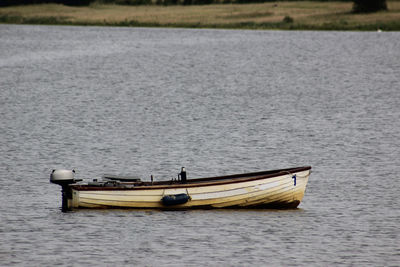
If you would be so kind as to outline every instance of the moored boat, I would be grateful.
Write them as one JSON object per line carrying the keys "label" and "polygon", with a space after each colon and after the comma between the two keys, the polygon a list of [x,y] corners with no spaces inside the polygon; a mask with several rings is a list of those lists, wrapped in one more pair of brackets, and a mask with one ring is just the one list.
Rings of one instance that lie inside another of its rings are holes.
{"label": "moored boat", "polygon": [[136,177],[126,177],[114,175],[106,175],[100,180],[95,179],[89,182],[84,182],[75,178],[75,170],[53,170],[50,177],[50,182],[62,185],[62,210],[65,211],[80,208],[134,208],[157,209],[191,209],[198,208],[202,209],[217,208],[296,208],[302,201],[311,170],[310,166],[291,168],[247,173],[205,178],[187,179],[186,168],[182,168],[179,178],[166,181],[143,181]]}

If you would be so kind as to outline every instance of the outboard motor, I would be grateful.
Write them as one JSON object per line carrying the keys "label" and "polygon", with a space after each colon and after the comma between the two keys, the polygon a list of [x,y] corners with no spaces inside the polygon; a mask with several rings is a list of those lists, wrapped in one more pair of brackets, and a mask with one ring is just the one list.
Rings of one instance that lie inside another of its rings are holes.
{"label": "outboard motor", "polygon": [[62,186],[74,183],[75,182],[74,178],[75,170],[67,170],[59,169],[57,170],[53,170],[50,176],[50,182],[53,183],[57,184],[61,186]]}
{"label": "outboard motor", "polygon": [[181,179],[182,184],[183,183],[186,183],[187,177],[186,171],[184,166],[183,168],[182,166],[181,171],[179,175]]}
{"label": "outboard motor", "polygon": [[50,182],[53,183],[60,185],[62,188],[62,211],[64,212],[68,210],[69,210],[68,203],[68,199],[72,199],[72,191],[70,187],[69,186],[69,185],[82,180],[75,180],[74,178],[75,170],[66,170],[60,169],[58,170],[53,170],[50,176]]}

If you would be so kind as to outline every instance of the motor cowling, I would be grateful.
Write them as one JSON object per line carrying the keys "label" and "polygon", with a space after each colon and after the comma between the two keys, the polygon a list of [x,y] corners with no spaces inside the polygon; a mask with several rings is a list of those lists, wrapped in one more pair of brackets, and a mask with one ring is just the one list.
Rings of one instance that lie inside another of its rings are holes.
{"label": "motor cowling", "polygon": [[53,170],[50,176],[50,182],[53,183],[57,184],[61,186],[65,186],[66,185],[75,183],[76,182],[75,178],[74,180],[75,170],[69,170],[59,169],[57,170]]}

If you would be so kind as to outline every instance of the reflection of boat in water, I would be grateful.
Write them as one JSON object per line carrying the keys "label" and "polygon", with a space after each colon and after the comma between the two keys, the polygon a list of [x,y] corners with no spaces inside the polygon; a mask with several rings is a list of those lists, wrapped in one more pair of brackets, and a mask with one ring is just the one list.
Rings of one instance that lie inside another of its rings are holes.
{"label": "reflection of boat in water", "polygon": [[50,178],[51,182],[61,185],[63,194],[62,207],[63,211],[79,208],[147,208],[162,209],[223,208],[296,208],[300,203],[303,197],[311,170],[311,166],[292,168],[205,178],[187,179],[184,167],[178,178],[168,181],[142,181],[137,178],[110,175],[106,175],[99,181],[83,182],[74,178],[75,171],[65,170],[53,170]]}

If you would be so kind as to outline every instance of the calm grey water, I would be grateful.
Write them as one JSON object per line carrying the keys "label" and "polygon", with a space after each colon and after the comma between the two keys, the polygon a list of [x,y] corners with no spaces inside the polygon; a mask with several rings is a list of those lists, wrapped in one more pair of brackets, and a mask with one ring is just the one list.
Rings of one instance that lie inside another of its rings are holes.
{"label": "calm grey water", "polygon": [[[0,265],[45,266],[138,266],[300,266],[352,265],[357,266],[400,266],[400,211],[399,207],[400,123],[400,33],[243,31],[85,27],[61,27],[0,25]],[[52,168],[76,169],[78,179],[98,178],[104,173],[140,175],[146,181],[152,173],[158,180],[176,178],[181,166],[186,166],[190,178],[297,166],[312,165],[313,169],[304,200],[299,209],[286,211],[218,210],[169,212],[124,210],[83,210],[62,214],[60,188],[48,182]]]}

